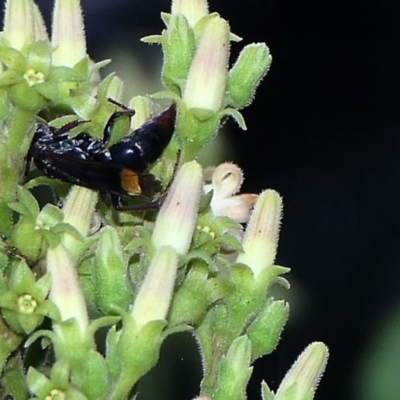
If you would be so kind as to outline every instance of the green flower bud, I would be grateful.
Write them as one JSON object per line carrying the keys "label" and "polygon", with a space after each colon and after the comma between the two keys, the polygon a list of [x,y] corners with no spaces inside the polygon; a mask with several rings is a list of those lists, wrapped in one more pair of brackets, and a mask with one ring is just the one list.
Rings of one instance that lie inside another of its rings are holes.
{"label": "green flower bud", "polygon": [[94,272],[97,295],[97,301],[100,308],[105,312],[110,312],[113,305],[116,305],[124,309],[128,307],[132,299],[132,289],[128,277],[127,265],[123,258],[123,254],[120,242],[117,233],[113,227],[105,227],[101,233],[98,249],[95,256],[95,268]]}
{"label": "green flower bud", "polygon": [[232,102],[232,105],[236,108],[241,108],[249,104],[253,99],[257,86],[269,70],[272,60],[268,47],[263,43],[254,43],[245,47],[241,52],[238,59],[233,67],[229,72],[229,76],[227,86],[227,90]]}
{"label": "green flower bud", "polygon": [[321,377],[325,369],[329,354],[327,346],[323,343],[319,342],[314,342],[307,347],[295,362],[282,381],[273,400],[282,400],[286,399],[297,400],[304,400],[312,398]]}
{"label": "green flower bud", "polygon": [[213,400],[224,400],[226,399],[237,400],[245,398],[245,393],[248,381],[251,375],[252,369],[250,365],[251,343],[247,336],[240,336],[234,340],[229,349],[227,354],[221,361],[221,365],[218,378],[218,386],[216,392],[212,395]]}
{"label": "green flower bud", "polygon": [[194,32],[189,28],[188,22],[184,16],[180,14],[172,15],[167,29],[163,34],[161,40],[164,56],[164,61],[163,65],[162,78],[164,85],[173,91],[180,93],[182,85],[187,76],[195,49],[195,45]]}
{"label": "green flower bud", "polygon": [[266,304],[246,331],[252,344],[252,359],[254,360],[273,351],[276,347],[279,341],[281,333],[289,315],[289,305],[283,301],[273,301]]}

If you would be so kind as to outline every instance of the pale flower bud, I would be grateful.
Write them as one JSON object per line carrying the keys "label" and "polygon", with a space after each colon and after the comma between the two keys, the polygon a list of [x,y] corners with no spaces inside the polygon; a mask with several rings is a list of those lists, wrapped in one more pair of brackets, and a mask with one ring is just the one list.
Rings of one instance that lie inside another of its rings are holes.
{"label": "pale flower bud", "polygon": [[273,190],[267,190],[261,193],[256,203],[248,224],[243,241],[243,252],[237,257],[237,262],[248,265],[256,276],[266,268],[273,265],[276,256],[280,223],[282,211],[282,200],[278,193]]}
{"label": "pale flower bud", "polygon": [[209,20],[206,26],[199,41],[197,49],[190,68],[183,96],[183,98],[188,108],[197,108],[209,110],[217,112],[222,108],[225,92],[228,73],[227,69],[229,54],[229,26],[226,20],[217,16]]}
{"label": "pale flower bud", "polygon": [[50,300],[53,301],[60,311],[62,321],[66,321],[71,319],[75,319],[82,335],[84,335],[88,326],[88,318],[85,299],[82,291],[74,264],[63,244],[60,244],[54,248],[50,248],[47,253],[46,261],[47,271],[51,277],[51,288],[49,296]]}
{"label": "pale flower bud", "polygon": [[79,0],[56,0],[53,13],[52,30],[52,46],[54,50],[52,62],[56,66],[62,66],[73,67],[86,56],[86,44],[82,11]]}
{"label": "pale flower bud", "polygon": [[8,0],[5,7],[4,20],[3,36],[9,43],[9,45],[15,49],[20,50],[26,45],[34,41],[35,39],[35,18],[34,5],[32,0]]}
{"label": "pale flower bud", "polygon": [[[298,358],[293,365],[282,381],[273,400],[281,400],[289,398],[292,400],[300,400],[313,398],[313,395],[315,391],[326,366],[329,354],[327,346],[323,343],[319,342],[314,342],[308,346]],[[295,386],[296,386],[296,390],[291,390]]]}
{"label": "pale flower bud", "polygon": [[202,168],[196,161],[192,161],[183,165],[178,172],[164,201],[156,220],[152,238],[152,242],[155,247],[169,246],[175,249],[178,254],[186,254],[189,248],[197,219],[200,199],[202,190]]}
{"label": "pale flower bud", "polygon": [[[76,229],[82,237],[86,237],[89,233],[93,221],[95,209],[98,197],[98,192],[79,186],[73,186],[70,190],[64,204],[63,210],[64,214],[64,218],[63,222],[68,223]],[[80,239],[75,236],[68,233],[63,234],[63,244],[73,258],[76,259],[77,257],[76,251],[79,251],[79,245]]]}
{"label": "pale flower bud", "polygon": [[178,257],[175,251],[170,247],[160,247],[157,251],[151,262],[149,269],[136,297],[133,305],[131,314],[135,321],[137,330],[140,330],[143,326],[152,321],[162,320],[166,319],[173,293],[178,265]]}
{"label": "pale flower bud", "polygon": [[181,14],[185,16],[187,20],[190,27],[194,27],[198,21],[208,14],[208,5],[206,0],[172,0],[171,14]]}

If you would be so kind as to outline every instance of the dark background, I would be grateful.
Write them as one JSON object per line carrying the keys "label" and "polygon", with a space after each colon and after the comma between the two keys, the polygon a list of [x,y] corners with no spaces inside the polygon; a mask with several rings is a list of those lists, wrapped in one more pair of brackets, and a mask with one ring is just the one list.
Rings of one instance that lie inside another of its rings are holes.
{"label": "dark background", "polygon": [[[400,4],[395,1],[371,1],[249,0],[243,1],[210,0],[210,11],[217,11],[230,22],[233,32],[244,38],[242,43],[232,45],[232,61],[244,44],[266,41],[273,55],[273,64],[270,72],[259,88],[255,102],[243,112],[249,129],[244,133],[233,123],[228,123],[223,135],[238,150],[228,156],[243,168],[246,174],[245,191],[258,192],[265,188],[274,188],[282,194],[285,204],[278,262],[291,268],[292,291],[284,295],[291,303],[293,315],[276,352],[256,364],[249,395],[250,400],[259,398],[259,381],[264,378],[274,389],[293,361],[310,341],[322,340],[330,347],[331,358],[317,393],[316,399],[400,399],[400,391],[387,397],[380,391],[374,398],[373,379],[366,378],[365,365],[375,365],[384,345],[383,323],[397,321],[395,308],[400,296],[400,142],[398,109],[400,88],[399,28]],[[86,19],[89,52],[96,61],[116,55],[110,71],[114,69],[138,84],[129,95],[143,93],[133,65],[153,81],[151,73],[159,70],[160,48],[139,43],[141,36],[160,32],[163,26],[159,17],[161,11],[169,11],[170,1],[88,0],[83,2]],[[191,365],[181,345],[196,349],[190,338],[184,337],[177,340],[177,347],[164,346],[162,361],[168,372],[168,384],[164,378],[154,383],[165,395],[143,394],[144,399],[167,399],[169,387],[175,388],[174,399],[188,399],[196,395],[200,370],[199,361]],[[38,1],[49,16],[52,1]],[[398,380],[400,370],[391,370]]]}

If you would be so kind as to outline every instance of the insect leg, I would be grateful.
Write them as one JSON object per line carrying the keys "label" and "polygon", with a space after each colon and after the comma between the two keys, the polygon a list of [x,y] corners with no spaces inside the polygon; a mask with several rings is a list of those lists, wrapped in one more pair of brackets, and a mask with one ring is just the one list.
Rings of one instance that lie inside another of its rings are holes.
{"label": "insect leg", "polygon": [[108,142],[111,136],[114,124],[115,124],[116,120],[122,116],[127,116],[131,117],[135,114],[135,110],[129,108],[113,99],[109,98],[108,97],[108,101],[113,104],[118,106],[124,110],[120,111],[114,111],[107,122],[103,132],[103,142],[106,143]]}

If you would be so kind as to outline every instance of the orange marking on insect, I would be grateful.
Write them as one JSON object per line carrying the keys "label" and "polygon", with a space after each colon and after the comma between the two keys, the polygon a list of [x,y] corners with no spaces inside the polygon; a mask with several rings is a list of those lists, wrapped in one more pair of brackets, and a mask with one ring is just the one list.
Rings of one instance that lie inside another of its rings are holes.
{"label": "orange marking on insect", "polygon": [[139,175],[133,171],[129,169],[125,168],[123,168],[120,174],[121,184],[121,186],[128,194],[133,196],[142,194],[142,190],[139,181]]}

